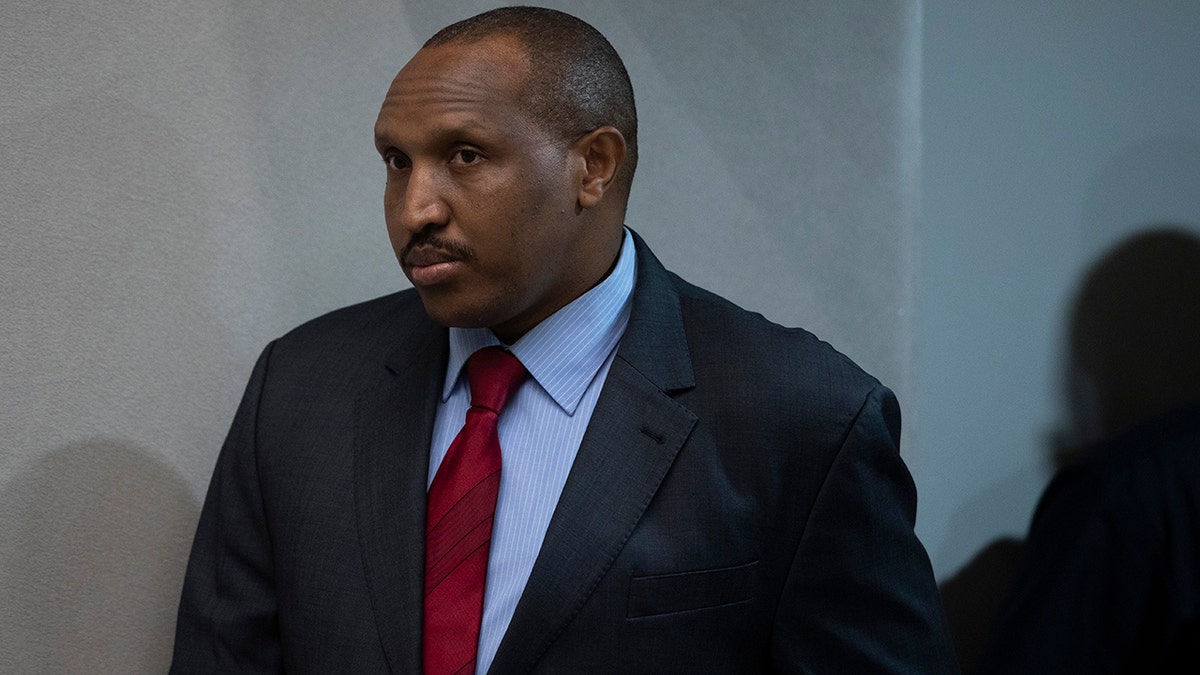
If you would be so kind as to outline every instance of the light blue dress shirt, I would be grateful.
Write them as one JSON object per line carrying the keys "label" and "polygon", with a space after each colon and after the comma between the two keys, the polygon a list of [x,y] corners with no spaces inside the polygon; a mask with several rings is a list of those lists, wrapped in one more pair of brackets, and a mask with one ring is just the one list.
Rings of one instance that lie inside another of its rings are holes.
{"label": "light blue dress shirt", "polygon": [[[497,424],[502,454],[501,479],[491,543],[475,673],[485,673],[493,660],[528,578],[629,318],[637,262],[631,235],[625,234],[616,267],[602,282],[540,323],[508,348],[531,374],[509,401]],[[502,344],[489,329],[451,328],[448,361],[442,398],[436,416],[430,453],[429,484],[463,423],[470,403],[469,387],[462,370],[467,358],[479,348]]]}

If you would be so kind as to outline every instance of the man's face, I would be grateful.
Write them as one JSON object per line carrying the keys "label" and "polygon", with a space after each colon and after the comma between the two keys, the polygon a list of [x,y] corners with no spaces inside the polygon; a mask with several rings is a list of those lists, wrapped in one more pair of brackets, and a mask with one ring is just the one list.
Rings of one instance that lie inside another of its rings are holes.
{"label": "man's face", "polygon": [[376,144],[387,165],[385,216],[391,242],[404,272],[418,292],[430,317],[447,326],[490,327],[504,341],[512,341],[596,283],[580,262],[592,254],[576,214],[578,174],[582,161],[567,139],[557,138],[526,111],[521,98],[527,65],[519,44],[507,38],[490,38],[479,42],[422,49],[396,77],[385,99],[375,127]]}

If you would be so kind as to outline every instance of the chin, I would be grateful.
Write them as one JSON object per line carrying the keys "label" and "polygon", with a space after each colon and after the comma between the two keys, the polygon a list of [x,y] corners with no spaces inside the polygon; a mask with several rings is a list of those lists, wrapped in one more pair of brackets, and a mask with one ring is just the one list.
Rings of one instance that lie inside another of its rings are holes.
{"label": "chin", "polygon": [[425,311],[434,322],[447,327],[472,328],[483,328],[491,325],[487,320],[486,313],[462,303],[450,302],[447,298],[435,296],[441,295],[418,288],[418,293],[421,298]]}

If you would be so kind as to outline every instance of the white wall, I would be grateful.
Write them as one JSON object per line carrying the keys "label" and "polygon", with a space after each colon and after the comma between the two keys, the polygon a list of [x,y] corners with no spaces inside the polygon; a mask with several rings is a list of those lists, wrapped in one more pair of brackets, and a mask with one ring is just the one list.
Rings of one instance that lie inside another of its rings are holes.
{"label": "white wall", "polygon": [[[254,357],[267,341],[307,317],[405,285],[387,244],[381,216],[382,168],[372,149],[371,126],[391,76],[433,29],[491,6],[481,2],[426,3],[289,1],[65,0],[56,3],[8,2],[0,11],[0,419],[0,672],[161,672],[167,663],[184,560],[208,476]],[[899,391],[911,413],[912,229],[916,203],[919,5],[916,0],[829,2],[576,2],[554,3],[583,16],[609,35],[629,65],[642,110],[642,162],[629,220],[682,273],[782,322],[802,324],[834,342]]]}
{"label": "white wall", "polygon": [[918,531],[930,552],[939,576],[951,575],[985,544],[1002,535],[1022,536],[1049,473],[1047,457],[1051,437],[1065,423],[1059,375],[1066,312],[1085,268],[1118,240],[1149,223],[1170,219],[1200,227],[1200,89],[1195,78],[1200,59],[1200,4],[1180,1],[1129,2],[1072,0],[963,3],[950,0],[925,0],[923,34],[921,240],[916,361],[919,463],[914,467],[921,495]]}

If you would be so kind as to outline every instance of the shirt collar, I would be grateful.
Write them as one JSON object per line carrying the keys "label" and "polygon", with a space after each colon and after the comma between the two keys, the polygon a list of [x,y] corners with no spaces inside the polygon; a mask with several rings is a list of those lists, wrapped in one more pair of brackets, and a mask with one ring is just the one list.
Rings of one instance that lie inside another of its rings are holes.
{"label": "shirt collar", "polygon": [[[597,285],[541,322],[508,348],[521,361],[532,377],[569,416],[573,414],[586,389],[619,341],[628,322],[631,296],[636,274],[636,256],[632,237],[625,232],[617,263],[611,273]],[[460,378],[463,366],[470,355],[480,348],[502,344],[490,329],[450,327],[449,332],[449,357],[442,395],[443,402],[449,398]]]}

